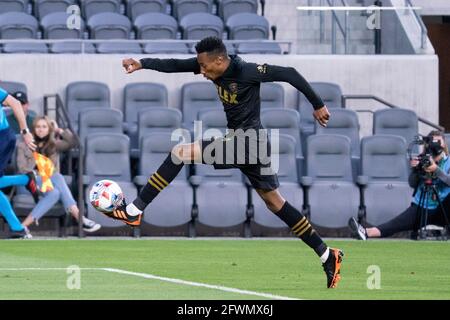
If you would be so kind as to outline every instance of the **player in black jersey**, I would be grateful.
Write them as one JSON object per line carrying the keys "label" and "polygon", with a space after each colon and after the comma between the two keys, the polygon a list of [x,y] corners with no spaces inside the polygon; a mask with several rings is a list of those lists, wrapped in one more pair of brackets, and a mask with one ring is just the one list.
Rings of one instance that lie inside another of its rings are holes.
{"label": "player in black jersey", "polygon": [[[340,270],[343,253],[340,249],[328,248],[306,218],[283,198],[278,189],[279,185],[276,173],[271,170],[269,140],[260,120],[260,82],[280,81],[289,83],[304,94],[314,107],[314,117],[322,126],[326,126],[330,116],[327,108],[308,83],[294,68],[263,64],[248,63],[236,56],[229,56],[223,43],[219,38],[207,37],[196,44],[197,57],[188,59],[155,59],[151,58],[138,60],[130,59],[123,60],[123,66],[128,74],[141,69],[149,69],[167,73],[178,72],[191,72],[202,75],[214,83],[224,107],[229,131],[224,138],[198,141],[188,144],[177,144],[155,173],[151,175],[146,185],[135,200],[129,204],[124,203],[111,213],[110,217],[123,221],[129,225],[136,226],[140,224],[142,213],[146,207],[177,175],[185,163],[196,163],[213,164],[216,169],[227,168],[238,168],[247,176],[252,185],[271,211],[286,223],[296,235],[315,251],[320,258],[327,277],[327,288],[335,288],[340,278]],[[260,147],[267,147],[267,157],[261,156]],[[239,143],[243,144],[242,149],[236,148]],[[243,150],[241,154],[235,150]]]}

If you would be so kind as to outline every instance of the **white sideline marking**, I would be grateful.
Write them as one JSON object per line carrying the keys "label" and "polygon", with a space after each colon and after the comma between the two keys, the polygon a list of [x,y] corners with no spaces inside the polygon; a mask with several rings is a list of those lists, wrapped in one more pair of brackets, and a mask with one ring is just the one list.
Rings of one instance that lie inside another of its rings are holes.
{"label": "white sideline marking", "polygon": [[[125,270],[112,268],[80,268],[80,270],[98,270],[134,276],[173,283],[183,285],[202,287],[211,289],[240,294],[257,296],[277,300],[298,300],[300,299],[271,294],[239,289],[221,286],[217,285],[213,285],[190,281],[183,280],[174,278],[163,277],[145,273],[141,273],[133,272]],[[0,271],[38,271],[61,270],[67,270],[67,268],[54,268],[48,267],[50,268],[0,268]]]}

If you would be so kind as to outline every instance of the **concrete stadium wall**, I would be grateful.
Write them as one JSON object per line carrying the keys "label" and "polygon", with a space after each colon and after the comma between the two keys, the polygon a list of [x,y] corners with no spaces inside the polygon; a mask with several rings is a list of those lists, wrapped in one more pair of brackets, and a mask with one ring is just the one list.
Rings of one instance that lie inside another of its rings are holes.
{"label": "concrete stadium wall", "polygon": [[[295,67],[308,81],[334,82],[340,85],[344,94],[370,94],[375,95],[392,103],[415,111],[421,116],[438,124],[438,60],[436,55],[384,55],[380,56],[308,55],[248,55],[243,58],[248,61]],[[0,60],[0,80],[17,81],[27,84],[32,109],[41,112],[44,94],[59,93],[64,99],[66,85],[75,81],[99,81],[107,84],[111,92],[112,107],[122,110],[123,100],[123,88],[128,82],[156,82],[165,84],[169,91],[169,106],[179,108],[181,87],[184,83],[194,81],[205,81],[202,77],[191,74],[166,74],[148,70],[140,71],[130,75],[126,75],[121,65],[122,55],[41,55],[23,54],[9,55],[3,54]],[[285,82],[285,98],[286,106],[293,107],[297,105],[297,90]],[[350,104],[351,108],[380,108],[374,102],[356,101]],[[371,120],[361,118],[362,136],[370,133]],[[188,56],[169,56],[172,57],[185,58]]]}

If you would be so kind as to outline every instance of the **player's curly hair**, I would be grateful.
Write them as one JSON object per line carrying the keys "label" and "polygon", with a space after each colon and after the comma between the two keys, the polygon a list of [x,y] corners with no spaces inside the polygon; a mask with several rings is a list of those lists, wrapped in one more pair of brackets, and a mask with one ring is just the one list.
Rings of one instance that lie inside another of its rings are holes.
{"label": "player's curly hair", "polygon": [[225,46],[223,42],[220,38],[216,37],[206,37],[197,43],[195,47],[197,53],[199,54],[205,52],[209,55],[209,54],[213,54],[218,55],[227,56],[227,51]]}

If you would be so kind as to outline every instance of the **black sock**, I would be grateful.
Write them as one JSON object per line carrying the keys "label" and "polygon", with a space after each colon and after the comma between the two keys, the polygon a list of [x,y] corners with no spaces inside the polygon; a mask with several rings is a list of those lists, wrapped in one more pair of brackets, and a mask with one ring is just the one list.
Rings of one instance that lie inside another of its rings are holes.
{"label": "black sock", "polygon": [[165,160],[158,169],[149,179],[147,183],[141,191],[138,196],[133,202],[133,203],[139,210],[143,211],[152,200],[166,187],[170,184],[172,180],[176,177],[183,167],[184,163],[180,160],[178,165],[172,161],[172,153],[170,153]]}
{"label": "black sock", "polygon": [[275,214],[281,219],[290,227],[294,234],[300,238],[310,247],[314,250],[319,257],[323,255],[327,249],[327,245],[325,244],[306,218],[297,209],[293,207],[286,201],[283,207]]}

